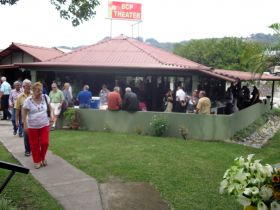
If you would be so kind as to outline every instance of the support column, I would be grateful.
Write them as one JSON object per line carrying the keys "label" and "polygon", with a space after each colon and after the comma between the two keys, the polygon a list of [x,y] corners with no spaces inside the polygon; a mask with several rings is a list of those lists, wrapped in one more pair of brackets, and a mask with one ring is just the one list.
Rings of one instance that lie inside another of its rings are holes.
{"label": "support column", "polygon": [[273,106],[274,92],[275,82],[273,79],[272,86],[272,90],[271,99],[271,103],[270,106],[271,104],[271,108],[272,110]]}
{"label": "support column", "polygon": [[190,92],[192,92],[197,89],[199,83],[199,79],[198,75],[192,75],[192,91]]}
{"label": "support column", "polygon": [[157,100],[157,76],[152,76],[151,80],[152,84],[152,111],[155,111],[156,110]]}
{"label": "support column", "polygon": [[37,81],[37,71],[33,70],[30,71],[31,75],[31,79],[32,83],[38,82]]}

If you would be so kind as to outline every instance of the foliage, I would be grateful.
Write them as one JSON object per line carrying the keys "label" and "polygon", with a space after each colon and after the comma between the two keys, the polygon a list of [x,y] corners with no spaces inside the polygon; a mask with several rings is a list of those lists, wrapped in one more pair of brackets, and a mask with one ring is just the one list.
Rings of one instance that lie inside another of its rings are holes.
{"label": "foliage", "polygon": [[143,127],[141,126],[136,126],[134,129],[134,131],[136,134],[141,135],[143,132]]}
{"label": "foliage", "polygon": [[112,128],[110,127],[108,123],[105,123],[104,127],[104,131],[109,133],[112,132]]}
{"label": "foliage", "polygon": [[180,126],[179,129],[179,133],[182,137],[182,138],[186,140],[187,139],[188,131],[187,127],[183,126]]}
{"label": "foliage", "polygon": [[70,128],[74,128],[77,129],[76,127],[78,126],[79,128],[80,124],[80,113],[79,109],[72,108],[68,108],[63,114],[63,116],[66,122],[70,127]]}
{"label": "foliage", "polygon": [[2,197],[0,197],[0,210],[16,210],[16,208],[12,207],[9,201],[6,199]]}
{"label": "foliage", "polygon": [[174,52],[176,54],[196,62],[200,63],[209,67],[227,69],[233,69],[247,71],[255,68],[253,60],[254,61],[258,60],[262,58],[263,46],[259,43],[250,41],[246,41],[240,38],[226,37],[222,39],[214,39],[192,40],[184,44],[176,44]]}
{"label": "foliage", "polygon": [[242,156],[234,160],[234,165],[227,169],[223,177],[223,180],[220,184],[220,193],[225,193],[234,196],[241,205],[246,206],[256,206],[260,210],[267,210],[273,206],[278,206],[278,210],[280,207],[280,189],[280,170],[273,168],[270,164],[262,165],[260,160],[253,160],[254,154],[250,154],[245,160]]}
{"label": "foliage", "polygon": [[272,29],[279,35],[280,35],[280,23],[275,23],[271,25],[268,27]]}
{"label": "foliage", "polygon": [[167,129],[167,119],[161,116],[155,115],[154,115],[151,120],[150,125],[156,137],[157,136],[163,136]]}
{"label": "foliage", "polygon": [[[50,0],[51,4],[53,4],[60,14],[60,17],[65,19],[67,20],[71,20],[73,26],[77,26],[85,21],[88,21],[89,19],[94,17],[96,13],[95,8],[95,7],[99,5],[99,1],[97,0],[74,0],[76,1],[70,0]],[[19,0],[0,0],[0,4],[5,5],[5,4],[9,5],[13,5],[17,3]]]}

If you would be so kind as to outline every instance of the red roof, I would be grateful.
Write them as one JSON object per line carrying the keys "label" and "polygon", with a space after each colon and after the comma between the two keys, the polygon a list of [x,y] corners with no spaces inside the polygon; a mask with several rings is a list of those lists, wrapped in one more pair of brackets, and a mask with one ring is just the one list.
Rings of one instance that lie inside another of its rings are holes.
{"label": "red roof", "polygon": [[4,57],[8,55],[13,51],[19,49],[29,54],[40,61],[44,61],[54,57],[60,56],[60,55],[64,54],[63,52],[55,48],[50,48],[34,46],[24,44],[16,43],[13,42],[9,47],[4,50],[0,52],[0,57]]}
{"label": "red roof", "polygon": [[205,66],[186,59],[152,46],[128,37],[124,36],[121,36],[99,42],[97,44],[91,45],[63,55],[55,58],[49,59],[46,63],[52,63],[68,65],[83,65],[87,66],[130,67],[153,68],[181,68],[190,69],[205,68]]}
{"label": "red roof", "polygon": [[[252,77],[252,73],[248,72],[215,69],[215,70],[200,64],[163,50],[128,37],[121,35],[121,36],[99,42],[96,44],[85,47],[50,59],[43,62],[17,64],[20,66],[60,67],[69,68],[69,67],[90,68],[99,68],[103,67],[116,68],[128,68],[151,69],[174,71],[174,70],[187,71],[192,70],[218,78],[232,82],[238,80],[256,80],[260,77]],[[264,75],[260,79],[267,80],[280,80],[280,77]]]}
{"label": "red roof", "polygon": [[229,77],[236,79],[238,79],[242,81],[257,80],[268,80],[266,81],[273,80],[280,80],[280,77],[278,76],[263,74],[248,72],[232,70],[214,69],[213,72],[217,74],[222,76]]}

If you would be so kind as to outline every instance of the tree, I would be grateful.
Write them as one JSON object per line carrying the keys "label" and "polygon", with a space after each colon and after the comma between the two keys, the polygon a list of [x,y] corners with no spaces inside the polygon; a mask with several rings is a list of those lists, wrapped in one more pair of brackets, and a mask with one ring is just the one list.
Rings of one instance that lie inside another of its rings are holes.
{"label": "tree", "polygon": [[[73,26],[77,26],[85,21],[89,20],[89,19],[94,17],[96,14],[95,7],[99,5],[99,1],[97,0],[50,0],[51,4],[53,4],[60,14],[60,17],[65,19],[67,20],[71,20]],[[0,4],[5,5],[12,5],[16,4],[19,0],[0,0]]]}
{"label": "tree", "polygon": [[268,27],[272,29],[280,36],[280,23],[275,23],[271,25]]}
{"label": "tree", "polygon": [[232,69],[247,71],[253,68],[253,69],[257,67],[255,61],[260,59],[263,51],[263,47],[260,43],[249,41],[244,40],[240,38],[230,37],[226,37],[221,39],[212,39],[192,40],[184,44],[178,44],[175,46],[174,53],[186,58],[213,68]]}

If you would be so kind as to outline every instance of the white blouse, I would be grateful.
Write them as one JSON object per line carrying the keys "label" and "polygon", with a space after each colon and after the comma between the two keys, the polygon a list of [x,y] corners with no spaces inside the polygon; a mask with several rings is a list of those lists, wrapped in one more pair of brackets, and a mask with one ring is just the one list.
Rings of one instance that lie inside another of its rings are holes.
{"label": "white blouse", "polygon": [[[47,104],[44,97],[44,94],[42,94],[42,99],[40,103],[39,104],[35,102],[32,98],[32,96],[30,96],[24,101],[23,108],[28,110],[27,116],[27,120],[28,128],[33,128],[38,129],[49,125],[49,119],[47,115]],[[48,102],[49,104],[50,102],[50,98],[46,95],[45,95]]]}

